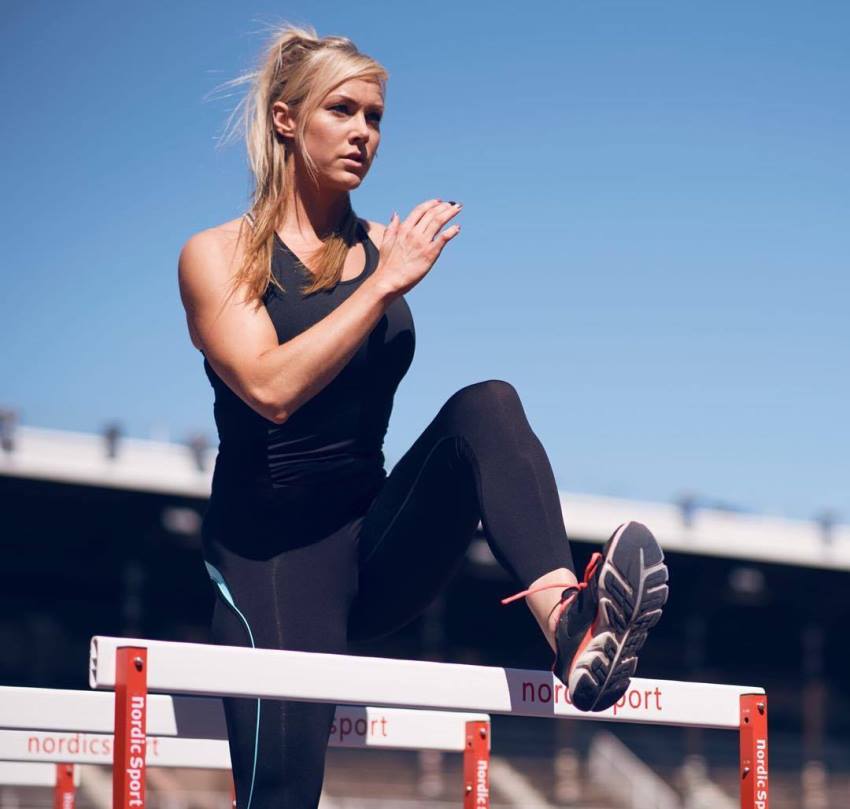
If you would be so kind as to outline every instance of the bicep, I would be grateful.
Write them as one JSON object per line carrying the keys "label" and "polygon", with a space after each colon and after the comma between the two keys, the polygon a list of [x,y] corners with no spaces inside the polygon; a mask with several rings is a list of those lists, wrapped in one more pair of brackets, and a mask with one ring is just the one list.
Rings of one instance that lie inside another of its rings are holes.
{"label": "bicep", "polygon": [[212,233],[202,232],[189,239],[182,249],[178,264],[178,273],[181,295],[191,333],[195,335],[208,362],[227,385],[251,407],[267,417],[269,403],[261,365],[262,356],[279,345],[276,331],[265,307],[260,302],[247,300],[243,289],[238,289],[231,295],[231,281],[235,267],[235,260]]}

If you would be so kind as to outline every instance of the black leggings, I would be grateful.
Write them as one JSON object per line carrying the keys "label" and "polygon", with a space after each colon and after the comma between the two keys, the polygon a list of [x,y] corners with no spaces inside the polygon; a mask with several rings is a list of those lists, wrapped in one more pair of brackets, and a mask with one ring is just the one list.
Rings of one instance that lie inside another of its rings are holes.
{"label": "black leggings", "polygon": [[[516,391],[508,382],[492,380],[464,387],[450,397],[427,428],[386,477],[382,486],[341,522],[327,519],[328,508],[316,510],[314,523],[329,524],[330,531],[307,541],[288,541],[281,551],[259,553],[249,522],[241,537],[217,537],[205,517],[204,555],[218,593],[212,623],[212,642],[228,645],[346,654],[349,641],[370,640],[389,634],[417,617],[441,590],[460,565],[480,519],[492,553],[523,588],[554,568],[574,569],[553,473],[544,449],[530,427]],[[325,753],[335,708],[334,704],[228,698],[224,700],[238,809],[314,809],[318,806],[324,771]],[[292,535],[288,525],[276,525],[278,533]]]}

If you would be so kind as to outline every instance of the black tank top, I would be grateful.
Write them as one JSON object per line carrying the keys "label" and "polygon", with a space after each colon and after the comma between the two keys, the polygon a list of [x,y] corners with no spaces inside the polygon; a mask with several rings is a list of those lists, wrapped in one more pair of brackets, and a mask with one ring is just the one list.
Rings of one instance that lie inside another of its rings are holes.
{"label": "black tank top", "polygon": [[[313,499],[330,504],[337,495],[348,500],[358,492],[376,492],[385,478],[383,446],[396,389],[413,359],[415,335],[411,313],[403,297],[396,298],[342,370],[329,384],[290,415],[282,425],[265,419],[234,394],[204,358],[204,368],[215,393],[214,414],[219,436],[219,449],[213,480],[211,505],[232,495],[257,495],[263,501]],[[378,265],[379,252],[359,220],[358,233],[366,251],[365,271],[352,279],[340,281],[334,288],[305,296],[300,291],[311,276],[285,244],[276,235],[271,269],[284,289],[283,293],[270,284],[263,301],[282,344],[317,323],[353,294]]]}

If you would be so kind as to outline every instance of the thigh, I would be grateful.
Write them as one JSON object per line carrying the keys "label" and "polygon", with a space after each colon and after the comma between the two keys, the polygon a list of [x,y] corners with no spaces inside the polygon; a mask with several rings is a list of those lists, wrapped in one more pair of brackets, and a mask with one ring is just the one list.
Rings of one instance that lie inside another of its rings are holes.
{"label": "thigh", "polygon": [[359,584],[349,619],[349,638],[354,641],[377,639],[399,629],[415,618],[431,603],[460,565],[480,519],[479,500],[474,476],[463,443],[454,433],[444,407],[393,469],[365,515],[358,540]]}
{"label": "thigh", "polygon": [[344,653],[346,649],[346,625],[349,608],[357,586],[357,553],[355,527],[354,523],[310,544],[291,548],[268,557],[245,557],[218,542],[205,543],[204,558],[217,595],[212,631],[214,643],[263,649],[287,649],[293,651]]}
{"label": "thigh", "polygon": [[[347,618],[357,579],[356,549],[354,527],[350,525],[326,538],[265,557],[252,550],[253,559],[235,552],[236,540],[224,544],[205,536],[204,555],[216,594],[211,635],[213,643],[248,647],[338,653],[347,652]],[[327,741],[336,705],[293,701],[224,698],[224,707],[238,806],[261,809],[284,806],[312,809],[317,806],[322,784]]]}

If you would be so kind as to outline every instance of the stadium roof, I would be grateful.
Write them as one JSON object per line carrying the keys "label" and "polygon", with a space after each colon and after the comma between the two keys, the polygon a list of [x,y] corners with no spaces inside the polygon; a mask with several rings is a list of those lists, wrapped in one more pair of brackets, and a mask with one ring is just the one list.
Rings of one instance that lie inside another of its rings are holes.
{"label": "stadium roof", "polygon": [[[674,504],[561,492],[562,506],[570,537],[578,541],[604,542],[619,523],[633,518],[650,526],[665,549],[684,553],[850,571],[850,524],[825,525],[821,523],[707,508],[686,509]],[[112,441],[101,435],[20,427],[14,431],[13,444],[0,451],[0,476],[199,498],[208,498],[216,449],[116,436]]]}

